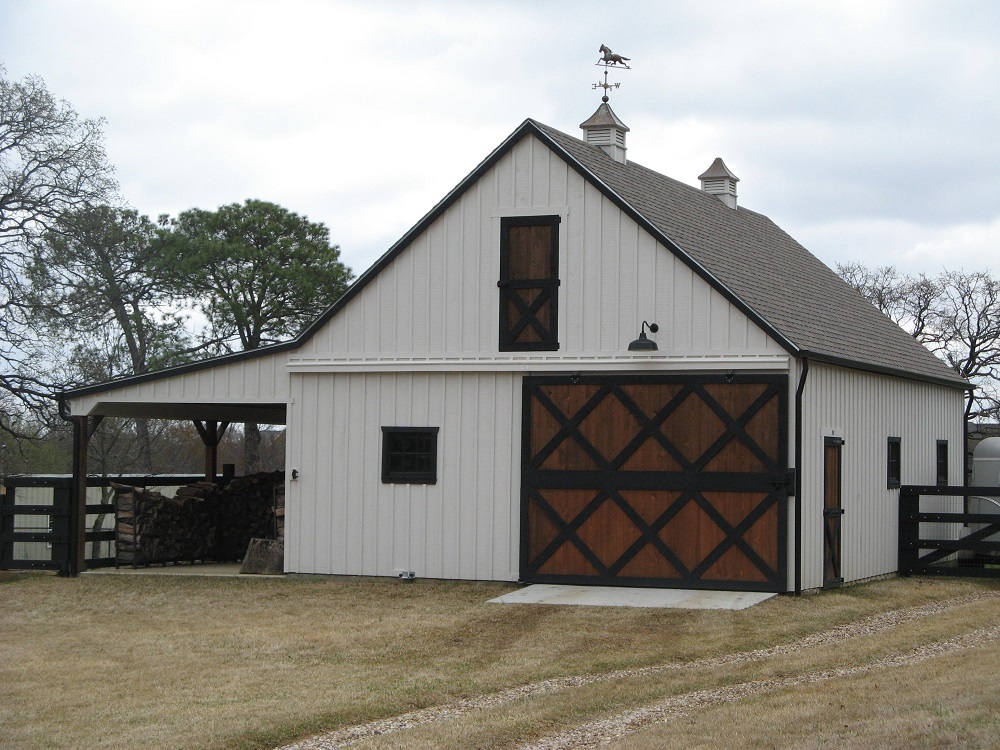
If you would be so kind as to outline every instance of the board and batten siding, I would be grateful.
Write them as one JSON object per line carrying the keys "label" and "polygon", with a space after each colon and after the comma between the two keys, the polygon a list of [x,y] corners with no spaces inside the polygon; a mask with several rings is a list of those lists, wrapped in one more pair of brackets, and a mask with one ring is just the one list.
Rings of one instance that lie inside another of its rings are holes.
{"label": "board and batten siding", "polygon": [[[516,580],[518,576],[521,375],[517,373],[382,373],[326,374],[293,374],[288,433],[289,472],[297,469],[299,478],[287,482],[286,517],[288,540],[285,563],[287,572],[388,576],[411,570],[419,577],[480,580]],[[437,484],[383,484],[381,480],[382,426],[438,427]]]}
{"label": "board and batten siding", "polygon": [[498,355],[498,298],[500,222],[504,216],[560,215],[558,352],[546,354],[593,357],[621,354],[638,334],[642,320],[659,323],[660,332],[653,336],[662,351],[677,355],[758,355],[785,354],[779,344],[536,138],[525,137],[484,174],[292,356],[292,364],[367,357],[489,357]]}
{"label": "board and batten siding", "polygon": [[114,389],[76,397],[71,402],[72,413],[78,415],[90,414],[97,405],[108,402],[121,403],[139,402],[196,403],[285,403],[289,396],[289,382],[287,370],[288,352],[279,352],[273,354],[238,360],[228,363],[220,363],[212,367],[131,384],[126,382]]}
{"label": "board and batten siding", "polygon": [[[842,573],[845,583],[897,571],[899,490],[887,488],[887,438],[894,435],[901,438],[902,484],[934,485],[936,481],[936,440],[948,440],[950,483],[963,484],[964,395],[961,390],[906,379],[811,362],[803,398],[802,461],[803,554],[802,585],[805,590],[823,585],[823,449],[825,436],[842,437]],[[961,510],[961,502],[955,499],[942,499],[936,503],[940,509]],[[935,500],[927,499],[923,507],[933,509]]]}

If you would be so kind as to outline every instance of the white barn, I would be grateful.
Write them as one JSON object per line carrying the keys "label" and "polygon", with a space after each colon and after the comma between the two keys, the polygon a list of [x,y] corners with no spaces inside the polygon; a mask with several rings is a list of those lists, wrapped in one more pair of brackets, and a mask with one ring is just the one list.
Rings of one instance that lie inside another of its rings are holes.
{"label": "white barn", "polygon": [[[625,159],[627,129],[605,102],[583,126],[582,141],[530,119],[523,123],[304,332],[287,344],[67,392],[63,403],[84,436],[100,415],[196,419],[209,439],[218,421],[286,424],[286,572],[306,573],[798,591],[895,571],[898,487],[961,477],[965,381],[881,314],[770,220],[737,204],[736,178],[719,159],[703,174],[701,191]],[[640,333],[657,347],[629,348]]]}

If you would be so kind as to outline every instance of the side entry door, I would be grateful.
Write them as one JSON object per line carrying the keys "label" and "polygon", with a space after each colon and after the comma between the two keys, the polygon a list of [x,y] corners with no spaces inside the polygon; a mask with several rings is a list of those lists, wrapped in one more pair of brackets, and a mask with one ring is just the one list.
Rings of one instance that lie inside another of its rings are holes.
{"label": "side entry door", "polygon": [[842,505],[842,453],[843,439],[836,437],[824,437],[824,500],[823,517],[824,563],[823,588],[838,588],[843,582],[841,567],[841,524],[844,511]]}

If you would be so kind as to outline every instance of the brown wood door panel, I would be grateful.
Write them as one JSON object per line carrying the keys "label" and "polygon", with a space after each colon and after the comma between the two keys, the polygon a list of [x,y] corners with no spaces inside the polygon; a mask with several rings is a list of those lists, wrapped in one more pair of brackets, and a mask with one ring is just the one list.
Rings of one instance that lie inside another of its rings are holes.
{"label": "brown wood door panel", "polygon": [[787,449],[786,420],[787,379],[779,376],[714,377],[710,376],[592,376],[576,379],[535,377],[525,379],[522,485],[522,534],[521,573],[523,581],[578,582],[767,590],[784,589]]}
{"label": "brown wood door panel", "polygon": [[841,529],[843,512],[842,503],[842,450],[843,440],[836,437],[825,437],[824,442],[824,499],[823,522],[824,557],[823,588],[834,588],[840,586],[843,582],[841,567]]}

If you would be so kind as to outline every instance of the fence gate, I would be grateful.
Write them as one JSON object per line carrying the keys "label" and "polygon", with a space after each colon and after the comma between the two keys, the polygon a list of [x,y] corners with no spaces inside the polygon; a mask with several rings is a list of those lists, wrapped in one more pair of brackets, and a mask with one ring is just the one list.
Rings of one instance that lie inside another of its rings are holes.
{"label": "fence gate", "polygon": [[[903,486],[900,491],[899,510],[899,542],[898,565],[900,575],[931,575],[1000,578],[1000,512],[968,512],[956,510],[974,499],[1000,499],[1000,487],[929,486]],[[936,498],[939,508],[934,510],[921,509],[921,497]],[[956,509],[948,511],[948,505]]]}
{"label": "fence gate", "polygon": [[[6,477],[6,489],[0,500],[0,570],[54,570],[64,574],[73,573],[75,512],[73,478],[65,475],[26,475]],[[85,561],[88,569],[115,565],[114,538],[114,506],[106,490],[115,482],[145,486],[175,486],[203,480],[204,476],[176,475],[153,477],[142,475],[130,475],[114,478],[91,476],[86,480],[92,494],[86,505]],[[99,495],[94,488],[102,488]]]}
{"label": "fence gate", "polygon": [[16,478],[8,478],[8,484],[4,493],[0,498],[0,512],[2,516],[2,530],[0,534],[0,569],[13,570],[49,570],[68,571],[70,526],[69,522],[72,493],[71,481],[60,482],[58,486],[52,486],[48,498],[32,497],[37,494],[32,482],[23,484]]}

